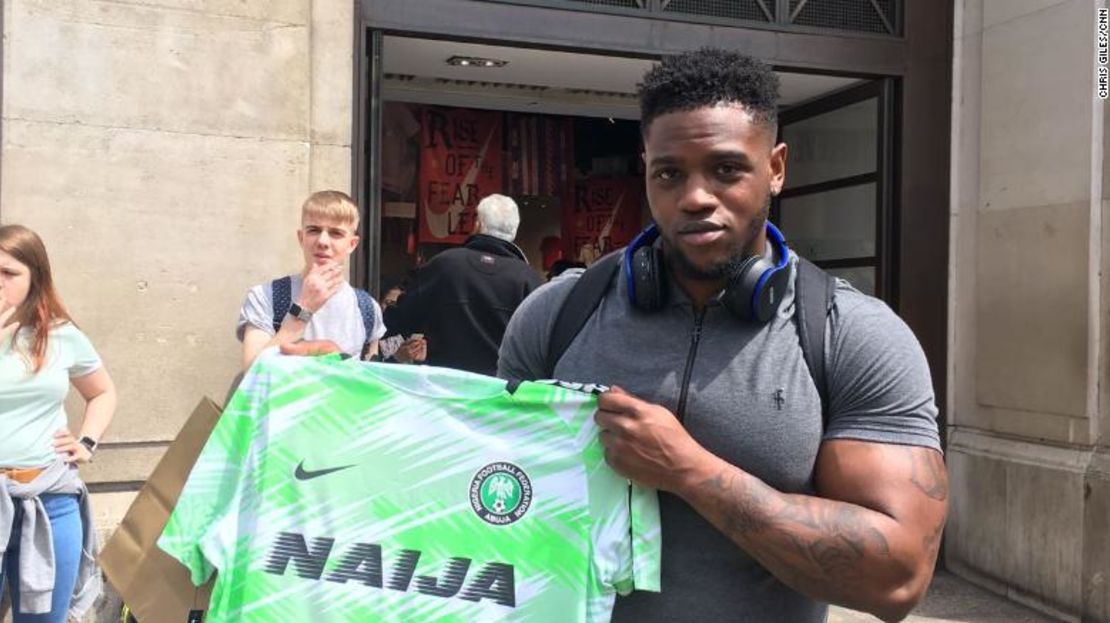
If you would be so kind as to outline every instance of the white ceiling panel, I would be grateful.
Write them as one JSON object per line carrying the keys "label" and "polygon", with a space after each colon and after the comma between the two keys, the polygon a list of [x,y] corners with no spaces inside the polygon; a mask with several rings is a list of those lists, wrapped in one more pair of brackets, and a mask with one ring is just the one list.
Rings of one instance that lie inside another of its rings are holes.
{"label": "white ceiling panel", "polygon": [[[386,99],[457,106],[575,115],[627,118],[638,118],[638,104],[635,99],[618,95],[635,93],[639,81],[652,64],[652,60],[481,44],[387,36],[384,40],[384,72],[416,79],[387,80],[383,93]],[[780,71],[780,103],[785,107],[810,100],[860,82],[855,78],[814,75]],[[493,68],[448,65],[446,61],[452,55],[507,60],[506,66]]]}

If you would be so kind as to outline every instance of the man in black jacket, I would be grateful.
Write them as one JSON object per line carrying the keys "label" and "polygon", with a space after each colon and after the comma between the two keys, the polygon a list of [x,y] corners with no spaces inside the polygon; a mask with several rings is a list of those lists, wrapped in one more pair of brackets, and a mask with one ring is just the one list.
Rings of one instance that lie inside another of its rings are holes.
{"label": "man in black jacket", "polygon": [[460,247],[442,252],[417,271],[404,295],[385,312],[385,323],[391,333],[424,334],[428,344],[426,363],[492,375],[496,373],[499,346],[510,317],[527,295],[542,283],[538,274],[529,266],[522,250],[513,243],[520,220],[517,204],[507,196],[493,194],[484,198],[477,207],[478,230]]}

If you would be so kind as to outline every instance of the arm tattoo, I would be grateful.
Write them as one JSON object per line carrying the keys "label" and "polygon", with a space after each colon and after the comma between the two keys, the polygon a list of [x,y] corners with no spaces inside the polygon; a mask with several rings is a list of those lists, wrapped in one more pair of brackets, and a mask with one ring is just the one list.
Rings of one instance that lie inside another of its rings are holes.
{"label": "arm tattoo", "polygon": [[[941,544],[944,524],[942,511],[949,494],[943,459],[939,453],[907,448],[909,464],[899,460],[881,486],[885,489],[857,499],[873,499],[876,495],[897,496],[898,504],[871,508],[855,503],[810,495],[781,493],[754,476],[734,467],[722,467],[718,473],[690,490],[687,502],[773,575],[793,589],[814,598],[869,611],[897,614],[889,599],[891,590],[899,586],[922,591]],[[848,474],[862,487],[867,475],[858,469]],[[902,522],[895,513],[926,513]],[[881,457],[885,461],[898,456],[898,450]]]}
{"label": "arm tattoo", "polygon": [[890,557],[890,547],[884,535],[872,526],[867,516],[867,511],[850,504],[838,504],[832,508],[823,508],[804,497],[790,498],[778,514],[779,518],[803,529],[788,530],[794,553],[813,564],[825,578],[851,581],[861,577],[859,565],[867,555],[885,557]]}
{"label": "arm tattoo", "polygon": [[939,549],[944,526],[944,522],[937,522],[936,526],[931,533],[925,535],[922,540],[924,549],[931,558],[935,560],[935,558],[939,552]]}
{"label": "arm tattoo", "polygon": [[906,448],[912,468],[911,477],[912,484],[929,498],[939,501],[945,501],[948,496],[948,488],[944,465],[939,455],[931,451],[918,451],[913,448]]}
{"label": "arm tattoo", "polygon": [[[749,492],[745,497],[748,502],[741,504],[722,503],[717,510],[728,522],[730,533],[744,534],[759,532],[767,527],[768,518],[758,510],[765,505],[769,497],[765,491]],[[715,492],[739,499],[740,492],[735,491],[735,475],[723,471],[702,484],[706,487]]]}
{"label": "arm tattoo", "polygon": [[715,509],[727,535],[734,540],[748,539],[775,524],[783,525],[786,542],[778,553],[771,551],[752,552],[762,563],[775,562],[775,566],[798,579],[824,582],[831,579],[839,583],[850,583],[864,579],[859,563],[867,556],[890,557],[890,547],[884,535],[871,524],[866,510],[851,504],[839,503],[830,506],[829,501],[796,495],[776,496],[774,490],[761,482],[749,481],[746,487],[735,474],[723,472],[702,484],[720,500]]}

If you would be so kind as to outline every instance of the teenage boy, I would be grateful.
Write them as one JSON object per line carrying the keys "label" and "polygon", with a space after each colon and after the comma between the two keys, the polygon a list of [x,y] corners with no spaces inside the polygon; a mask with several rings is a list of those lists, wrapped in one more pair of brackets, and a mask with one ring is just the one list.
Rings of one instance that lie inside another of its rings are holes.
{"label": "teenage boy", "polygon": [[261,351],[273,345],[287,344],[300,340],[330,340],[349,356],[367,358],[377,354],[377,341],[385,332],[381,308],[366,291],[354,289],[347,281],[347,260],[359,243],[358,229],[359,213],[354,201],[345,193],[329,190],[312,193],[302,205],[301,226],[297,233],[305,264],[300,272],[252,287],[247,294],[238,319],[237,336],[242,343],[242,366],[248,368]]}

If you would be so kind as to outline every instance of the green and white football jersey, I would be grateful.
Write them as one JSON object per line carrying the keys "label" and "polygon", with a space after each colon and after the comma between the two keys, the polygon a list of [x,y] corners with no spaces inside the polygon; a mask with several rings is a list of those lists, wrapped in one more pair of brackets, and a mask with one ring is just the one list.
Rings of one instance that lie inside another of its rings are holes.
{"label": "green and white football jersey", "polygon": [[632,485],[606,465],[594,421],[595,395],[551,384],[525,383],[509,394],[503,380],[449,369],[268,355],[252,367],[215,428],[195,466],[158,545],[184,564],[198,585],[217,572],[208,621],[559,622],[608,622],[617,591],[659,590],[660,534],[656,492]]}

